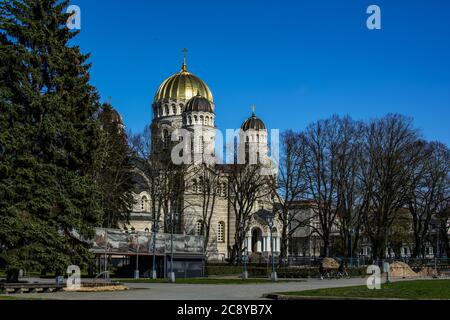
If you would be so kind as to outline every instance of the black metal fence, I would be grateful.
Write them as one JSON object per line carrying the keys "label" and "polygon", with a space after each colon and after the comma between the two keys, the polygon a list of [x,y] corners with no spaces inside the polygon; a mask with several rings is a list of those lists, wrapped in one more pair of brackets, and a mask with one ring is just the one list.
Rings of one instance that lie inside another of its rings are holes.
{"label": "black metal fence", "polygon": [[[436,269],[442,275],[450,275],[450,259],[446,258],[438,259],[414,259],[410,258],[406,259],[388,259],[376,261],[366,257],[342,258],[336,257],[337,262],[344,264],[350,276],[367,276],[366,270],[369,265],[379,265],[382,269],[384,261],[391,264],[395,262],[405,262],[414,271],[419,272],[424,268]],[[323,259],[318,257],[291,257],[283,261],[277,258],[274,259],[274,265],[281,278],[304,278],[315,277],[319,275],[319,267]],[[254,259],[247,263],[234,264],[218,263],[207,263],[206,270],[206,275],[237,275],[241,273],[246,269],[251,277],[266,277],[270,275],[272,270],[271,258],[260,257],[262,258]]]}

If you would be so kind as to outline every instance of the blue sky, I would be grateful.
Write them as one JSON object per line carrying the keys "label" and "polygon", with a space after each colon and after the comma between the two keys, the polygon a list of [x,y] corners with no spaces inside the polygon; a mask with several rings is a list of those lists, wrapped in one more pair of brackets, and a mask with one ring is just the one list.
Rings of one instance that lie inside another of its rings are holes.
{"label": "blue sky", "polygon": [[[387,1],[343,0],[274,1],[256,0],[160,1],[144,0],[72,0],[71,4],[80,6],[82,14],[82,33],[73,41],[92,54],[91,79],[105,101],[111,95],[113,104],[123,116],[126,126],[134,132],[140,131],[151,119],[151,102],[161,81],[180,70],[183,47],[188,48],[188,69],[204,80],[213,92],[215,100],[217,125],[222,129],[239,127],[250,114],[252,104],[256,104],[256,112],[266,123],[269,128],[302,130],[311,122],[334,114],[349,115],[356,119],[369,119],[394,112],[412,116],[426,139],[442,141],[450,145],[450,0],[391,0]],[[371,31],[366,28],[366,8],[372,4],[380,5],[382,15],[382,30]]]}

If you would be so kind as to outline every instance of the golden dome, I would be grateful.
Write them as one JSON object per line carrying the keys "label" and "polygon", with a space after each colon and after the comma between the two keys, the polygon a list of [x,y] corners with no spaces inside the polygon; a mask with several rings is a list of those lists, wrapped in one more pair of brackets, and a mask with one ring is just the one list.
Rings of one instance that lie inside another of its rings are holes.
{"label": "golden dome", "polygon": [[188,100],[194,97],[199,93],[199,94],[207,99],[211,102],[213,102],[213,96],[209,88],[204,81],[199,78],[193,74],[187,71],[186,61],[184,61],[181,71],[175,74],[164,81],[159,88],[154,98],[154,102],[161,100]]}

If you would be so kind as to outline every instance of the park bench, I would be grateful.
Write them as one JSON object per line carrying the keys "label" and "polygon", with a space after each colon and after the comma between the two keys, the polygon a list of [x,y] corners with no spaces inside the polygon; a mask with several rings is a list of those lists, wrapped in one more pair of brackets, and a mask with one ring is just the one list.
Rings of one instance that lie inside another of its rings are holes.
{"label": "park bench", "polygon": [[[38,283],[0,283],[0,294],[6,294],[29,293],[51,293],[61,291],[66,288],[66,284],[60,284]],[[113,282],[94,283],[90,282],[83,282],[81,287],[107,287],[113,285],[118,285],[121,283],[113,281]]]}
{"label": "park bench", "polygon": [[0,293],[12,294],[19,293],[47,293],[61,291],[66,286],[63,284],[54,284],[36,283],[30,284],[32,283],[0,283]]}

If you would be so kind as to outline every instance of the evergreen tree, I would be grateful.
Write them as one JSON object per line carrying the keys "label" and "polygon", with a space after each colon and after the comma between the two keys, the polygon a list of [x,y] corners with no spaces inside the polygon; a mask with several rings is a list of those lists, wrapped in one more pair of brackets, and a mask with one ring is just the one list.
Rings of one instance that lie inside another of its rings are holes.
{"label": "evergreen tree", "polygon": [[101,192],[101,198],[100,203],[103,213],[102,226],[109,228],[116,228],[120,227],[120,223],[125,223],[129,221],[129,217],[134,201],[132,193],[134,184],[132,171],[133,167],[131,161],[131,151],[128,144],[128,141],[120,115],[112,107],[109,103],[103,104],[99,119],[102,130],[101,135],[99,155],[99,168],[96,180]]}
{"label": "evergreen tree", "polygon": [[74,264],[83,267],[90,259],[89,244],[82,240],[93,236],[93,228],[101,219],[101,210],[98,204],[98,193],[95,186],[94,173],[100,131],[95,115],[99,111],[98,95],[89,82],[89,72],[88,55],[83,55],[78,47],[69,45],[69,41],[78,33],[67,30],[66,23],[69,16],[64,13],[69,1],[47,0],[5,0],[0,3],[0,203],[0,259],[14,275],[18,269],[37,270],[62,274],[69,265]]}

